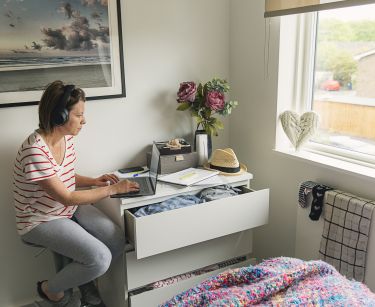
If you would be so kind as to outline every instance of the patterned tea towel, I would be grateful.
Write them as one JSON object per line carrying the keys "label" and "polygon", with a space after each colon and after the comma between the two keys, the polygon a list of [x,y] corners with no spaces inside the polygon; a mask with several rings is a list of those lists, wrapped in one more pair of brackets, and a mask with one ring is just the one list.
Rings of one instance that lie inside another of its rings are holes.
{"label": "patterned tea towel", "polygon": [[321,259],[331,264],[342,274],[349,278],[353,278],[358,281],[364,281],[365,275],[367,247],[370,232],[371,220],[375,202],[347,193],[337,190],[327,191],[324,209],[324,225],[319,253],[320,253]]}

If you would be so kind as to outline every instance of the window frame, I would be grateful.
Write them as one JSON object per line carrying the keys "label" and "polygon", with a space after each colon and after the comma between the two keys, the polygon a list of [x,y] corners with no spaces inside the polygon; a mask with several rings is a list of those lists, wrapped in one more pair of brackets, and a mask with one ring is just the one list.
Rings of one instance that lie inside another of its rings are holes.
{"label": "window frame", "polygon": [[[298,38],[296,46],[298,55],[295,60],[295,84],[293,91],[294,101],[292,108],[298,113],[302,113],[313,110],[312,109],[315,73],[316,48],[317,44],[317,33],[319,18],[319,12],[300,14],[296,17],[299,25],[296,30],[296,34]],[[367,154],[344,149],[330,145],[321,144],[313,141],[308,141],[303,148],[306,151],[334,158],[369,167],[375,168],[375,155]],[[358,99],[354,98],[352,103],[360,103]]]}

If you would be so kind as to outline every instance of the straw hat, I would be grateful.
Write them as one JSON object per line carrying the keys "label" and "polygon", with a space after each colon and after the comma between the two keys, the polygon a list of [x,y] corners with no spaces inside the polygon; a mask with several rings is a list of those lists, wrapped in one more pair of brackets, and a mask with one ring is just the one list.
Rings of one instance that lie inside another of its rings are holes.
{"label": "straw hat", "polygon": [[217,149],[213,152],[212,157],[210,163],[206,163],[203,165],[205,169],[212,170],[219,170],[221,175],[238,175],[243,173],[247,171],[247,167],[243,164],[239,163],[239,162],[234,152],[230,147],[225,149]]}

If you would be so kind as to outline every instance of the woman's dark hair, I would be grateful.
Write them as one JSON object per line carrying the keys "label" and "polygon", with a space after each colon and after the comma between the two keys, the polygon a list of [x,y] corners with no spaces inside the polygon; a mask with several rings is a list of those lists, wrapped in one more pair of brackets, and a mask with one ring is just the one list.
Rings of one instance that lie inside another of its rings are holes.
{"label": "woman's dark hair", "polygon": [[[39,128],[46,132],[52,132],[56,125],[53,120],[53,114],[56,110],[59,103],[63,103],[61,100],[64,95],[65,89],[65,84],[61,81],[57,80],[49,84],[45,90],[43,94],[39,103]],[[86,99],[85,94],[83,90],[79,88],[75,88],[71,93],[66,103],[66,108],[69,112],[75,104],[81,100],[85,101]]]}

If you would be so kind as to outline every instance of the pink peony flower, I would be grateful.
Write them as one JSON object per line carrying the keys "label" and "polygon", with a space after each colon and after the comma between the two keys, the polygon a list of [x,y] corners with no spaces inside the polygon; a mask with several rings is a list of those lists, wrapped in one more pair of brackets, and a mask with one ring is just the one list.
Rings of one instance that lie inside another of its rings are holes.
{"label": "pink peony flower", "polygon": [[193,82],[182,82],[184,83],[180,83],[180,87],[178,92],[177,95],[178,97],[177,101],[180,102],[194,102],[196,95],[197,91],[197,87],[195,83]]}
{"label": "pink peony flower", "polygon": [[225,103],[224,98],[225,100],[224,94],[218,91],[212,91],[207,93],[205,103],[207,107],[214,111],[216,111],[224,109]]}

